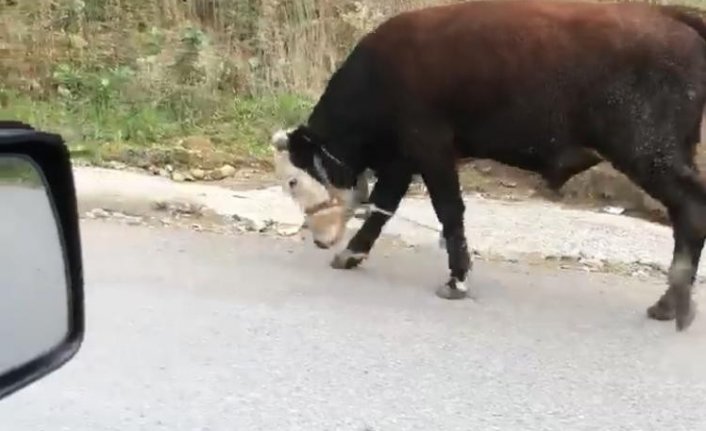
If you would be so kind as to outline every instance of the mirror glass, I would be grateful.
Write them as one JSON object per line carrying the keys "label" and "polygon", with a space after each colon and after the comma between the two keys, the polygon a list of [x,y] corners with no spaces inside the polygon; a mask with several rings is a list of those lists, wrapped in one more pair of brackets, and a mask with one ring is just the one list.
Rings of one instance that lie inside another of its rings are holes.
{"label": "mirror glass", "polygon": [[27,363],[59,345],[67,335],[69,326],[69,307],[68,286],[62,245],[60,240],[58,224],[51,200],[49,190],[45,187],[43,177],[32,161],[21,157],[0,156],[0,375]]}

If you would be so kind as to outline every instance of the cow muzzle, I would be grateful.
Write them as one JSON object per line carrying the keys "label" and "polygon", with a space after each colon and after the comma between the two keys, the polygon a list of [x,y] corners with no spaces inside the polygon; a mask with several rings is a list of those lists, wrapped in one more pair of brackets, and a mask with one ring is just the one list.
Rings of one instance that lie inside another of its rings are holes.
{"label": "cow muzzle", "polygon": [[340,242],[344,235],[348,212],[343,203],[338,198],[332,198],[321,203],[305,208],[306,225],[312,233],[314,243],[318,248],[327,249],[335,245]]}

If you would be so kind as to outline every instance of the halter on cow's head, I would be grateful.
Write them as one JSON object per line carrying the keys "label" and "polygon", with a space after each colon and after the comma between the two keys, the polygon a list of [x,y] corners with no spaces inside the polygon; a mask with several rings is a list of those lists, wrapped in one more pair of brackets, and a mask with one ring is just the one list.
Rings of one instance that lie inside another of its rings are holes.
{"label": "halter on cow's head", "polygon": [[325,148],[322,140],[313,134],[307,127],[303,125],[293,129],[277,131],[272,137],[276,174],[283,182],[282,187],[302,209],[307,226],[311,230],[315,244],[322,248],[328,248],[336,244],[343,238],[347,222],[351,218],[353,209],[356,205],[354,189],[356,177],[351,168]]}

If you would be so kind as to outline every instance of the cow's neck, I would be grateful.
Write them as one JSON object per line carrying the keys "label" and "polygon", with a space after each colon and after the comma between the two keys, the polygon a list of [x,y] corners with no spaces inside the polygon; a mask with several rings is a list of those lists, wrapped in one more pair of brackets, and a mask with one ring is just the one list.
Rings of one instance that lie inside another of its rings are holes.
{"label": "cow's neck", "polygon": [[307,126],[319,138],[321,163],[327,177],[335,188],[354,188],[357,178],[365,169],[362,156],[362,149],[359,139],[355,136],[346,134],[327,126],[327,122],[323,121],[320,116],[312,115]]}

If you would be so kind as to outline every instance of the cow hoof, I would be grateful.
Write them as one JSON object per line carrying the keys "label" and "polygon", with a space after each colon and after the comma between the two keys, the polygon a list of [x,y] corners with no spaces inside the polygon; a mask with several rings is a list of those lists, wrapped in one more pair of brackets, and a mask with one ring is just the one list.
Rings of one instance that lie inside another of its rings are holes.
{"label": "cow hoof", "polygon": [[336,254],[333,259],[331,263],[331,267],[335,269],[340,269],[347,270],[352,269],[359,266],[363,260],[368,256],[363,253],[355,253],[347,249]]}
{"label": "cow hoof", "polygon": [[452,277],[447,283],[439,287],[436,291],[436,295],[443,299],[452,300],[465,299],[468,295],[468,290],[464,283]]}
{"label": "cow hoof", "polygon": [[695,318],[696,313],[696,309],[694,301],[690,301],[689,305],[683,309],[678,309],[676,313],[676,327],[677,331],[683,331],[689,328],[689,327],[693,322]]}
{"label": "cow hoof", "polygon": [[676,318],[676,313],[675,308],[666,304],[661,300],[656,303],[647,309],[647,314],[649,318],[660,321],[667,321],[672,320]]}

